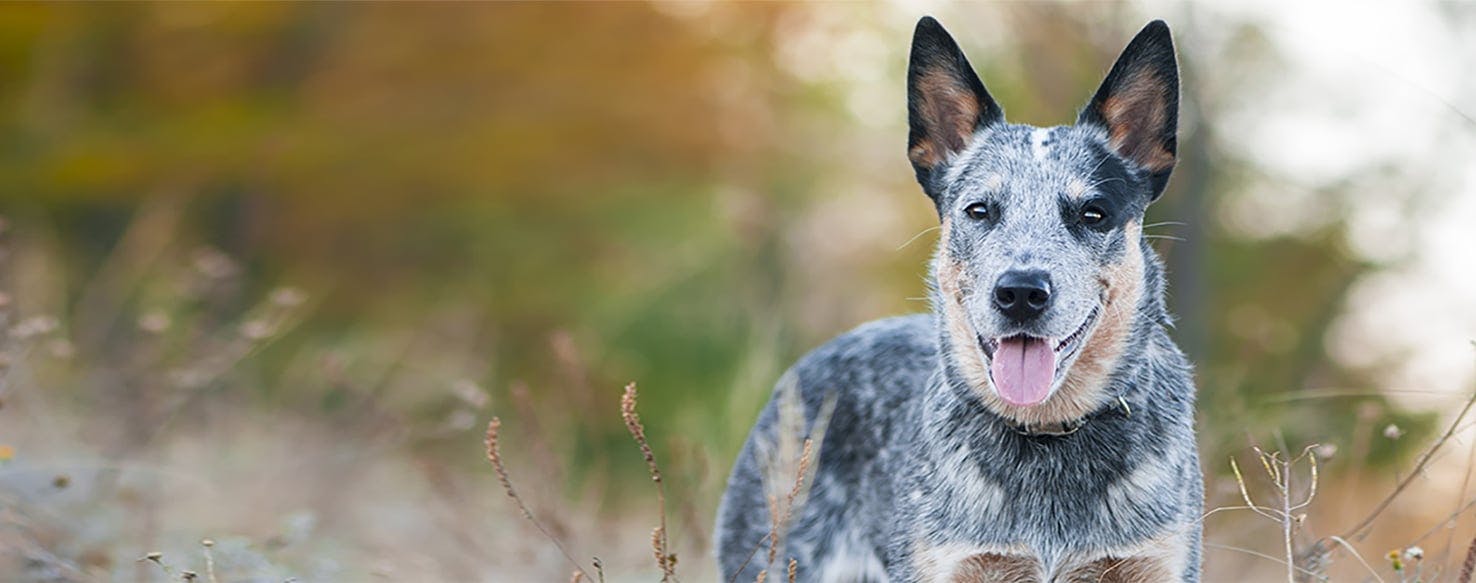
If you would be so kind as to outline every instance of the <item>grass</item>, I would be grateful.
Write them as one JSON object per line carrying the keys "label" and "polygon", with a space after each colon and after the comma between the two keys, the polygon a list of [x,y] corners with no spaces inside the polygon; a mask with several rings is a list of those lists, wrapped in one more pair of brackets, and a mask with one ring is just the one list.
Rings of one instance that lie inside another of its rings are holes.
{"label": "grass", "polygon": [[[1423,471],[1457,436],[1476,399],[1474,392],[1446,429],[1419,456],[1409,472],[1395,483],[1391,491],[1372,505],[1364,516],[1339,534],[1312,538],[1306,527],[1311,521],[1308,511],[1317,497],[1320,480],[1318,444],[1307,445],[1291,456],[1283,442],[1278,450],[1266,451],[1255,445],[1250,448],[1263,472],[1262,482],[1269,486],[1271,501],[1263,504],[1252,493],[1252,484],[1235,459],[1230,460],[1231,475],[1242,505],[1222,505],[1207,511],[1203,518],[1230,511],[1245,510],[1270,521],[1279,530],[1280,556],[1215,541],[1214,532],[1208,535],[1206,547],[1242,554],[1280,565],[1287,583],[1340,581],[1332,575],[1340,563],[1355,567],[1367,581],[1413,583],[1448,580],[1469,583],[1476,568],[1476,535],[1466,547],[1463,562],[1453,577],[1439,564],[1427,570],[1424,551],[1418,544],[1436,531],[1432,529],[1385,555],[1385,565],[1376,567],[1355,546],[1368,537],[1381,518],[1423,475]],[[780,562],[784,537],[796,512],[801,508],[817,447],[815,439],[823,439],[823,426],[828,416],[823,414],[817,426],[822,435],[803,439],[799,455],[788,459],[772,452],[785,449],[771,444],[765,447],[770,462],[765,481],[771,486],[769,495],[770,533],[750,552],[749,561],[764,552],[767,568],[756,577],[756,583],[764,583],[775,571],[795,582],[801,567],[793,557]],[[621,415],[640,449],[657,489],[658,523],[651,540],[656,566],[665,581],[676,581],[675,556],[667,552],[665,504],[660,471],[636,411],[635,383],[628,385],[621,403]],[[790,425],[790,431],[779,431],[780,435],[798,435],[794,428],[803,416],[790,385],[780,382],[781,426]],[[509,497],[518,499],[501,462],[489,445],[489,458]],[[1453,526],[1476,502],[1474,498],[1446,516],[1441,523]],[[788,475],[791,489],[781,495],[771,488]],[[553,546],[563,549],[562,543],[540,527]],[[489,443],[493,443],[498,420],[489,427]],[[537,521],[520,501],[525,517],[536,525]],[[794,464],[787,471],[779,468],[785,458]],[[1386,438],[1400,438],[1399,431],[1386,431]],[[596,580],[605,581],[603,571]],[[576,579],[584,573],[576,570]]]}
{"label": "grass", "polygon": [[[56,257],[36,248],[13,247],[0,292],[0,571],[27,581],[253,581],[426,580],[704,581],[717,579],[709,535],[735,442],[719,447],[667,431],[677,406],[627,385],[604,386],[588,355],[599,351],[568,334],[555,335],[546,348],[557,384],[512,379],[491,385],[483,347],[467,340],[462,308],[447,306],[449,317],[406,330],[367,326],[334,343],[306,337],[299,328],[324,295],[297,285],[262,283],[224,252],[127,237],[100,274],[68,291]],[[1208,464],[1207,580],[1378,581],[1470,581],[1476,556],[1475,497],[1468,491],[1472,426],[1469,400],[1407,466],[1373,466],[1368,451],[1415,436],[1378,430],[1388,423],[1376,411],[1359,417],[1359,440],[1343,448],[1247,445],[1256,465]],[[784,555],[785,534],[808,498],[832,403],[807,427],[789,376],[778,382],[780,431],[760,444],[771,528],[749,559],[764,562],[763,581],[802,580],[810,567]],[[587,445],[601,422],[613,428],[623,448],[610,454]],[[755,365],[736,385],[765,385],[768,367]],[[1280,408],[1316,407],[1316,398],[1278,402]],[[767,363],[777,351],[767,344],[750,357]]]}

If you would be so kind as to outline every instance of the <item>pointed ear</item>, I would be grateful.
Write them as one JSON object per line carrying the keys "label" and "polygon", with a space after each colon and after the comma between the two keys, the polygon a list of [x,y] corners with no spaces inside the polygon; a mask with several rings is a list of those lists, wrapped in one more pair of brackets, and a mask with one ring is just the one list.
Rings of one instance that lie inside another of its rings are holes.
{"label": "pointed ear", "polygon": [[1003,112],[990,96],[954,40],[934,18],[925,16],[916,24],[908,70],[909,156],[920,182],[926,183],[932,171],[951,155],[964,149],[977,129],[1003,120]]}
{"label": "pointed ear", "polygon": [[1160,196],[1176,161],[1176,141],[1179,88],[1177,64],[1170,31],[1163,21],[1155,20],[1144,27],[1127,46],[1094,96],[1079,116],[1077,123],[1098,125],[1106,130],[1110,146],[1118,155],[1135,164],[1148,175],[1151,187],[1150,202]]}

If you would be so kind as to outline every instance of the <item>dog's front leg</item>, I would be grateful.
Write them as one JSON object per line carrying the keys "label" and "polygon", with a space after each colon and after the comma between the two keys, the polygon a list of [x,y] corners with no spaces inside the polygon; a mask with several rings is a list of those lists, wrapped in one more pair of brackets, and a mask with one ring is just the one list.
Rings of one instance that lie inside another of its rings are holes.
{"label": "dog's front leg", "polygon": [[1023,552],[1014,552],[996,547],[982,547],[970,545],[951,544],[935,547],[921,546],[915,549],[911,564],[914,572],[907,580],[930,583],[1040,583],[1044,580],[1042,564],[1038,559]]}
{"label": "dog's front leg", "polygon": [[1163,583],[1183,580],[1189,560],[1189,539],[1183,531],[1176,531],[1156,538],[1143,545],[1071,566],[1052,579],[1052,583]]}

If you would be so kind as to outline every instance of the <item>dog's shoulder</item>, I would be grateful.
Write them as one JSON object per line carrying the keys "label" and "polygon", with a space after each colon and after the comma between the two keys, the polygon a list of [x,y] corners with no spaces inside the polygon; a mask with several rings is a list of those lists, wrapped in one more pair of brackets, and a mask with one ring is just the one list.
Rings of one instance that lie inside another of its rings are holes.
{"label": "dog's shoulder", "polygon": [[828,415],[825,443],[848,442],[845,447],[873,451],[881,447],[888,437],[887,427],[907,409],[908,402],[925,394],[924,388],[938,368],[938,342],[934,315],[917,314],[883,319],[866,323],[836,337],[800,358],[777,382],[769,403],[761,413],[754,429],[754,435],[770,435],[781,421],[781,409],[791,402],[802,406],[806,431],[813,427],[820,415]]}
{"label": "dog's shoulder", "polygon": [[863,402],[886,399],[897,392],[916,392],[937,366],[938,340],[934,316],[930,314],[914,314],[871,321],[840,335],[802,357],[786,376],[791,376],[808,405],[817,404],[831,396]]}
{"label": "dog's shoulder", "polygon": [[[719,559],[727,579],[752,580],[761,568],[753,563],[738,575],[754,545],[761,543],[769,528],[763,477],[767,464],[762,451],[783,439],[780,434],[790,430],[783,411],[787,401],[803,405],[804,437],[820,437],[818,468],[812,488],[812,496],[799,522],[831,524],[843,512],[869,503],[878,509],[889,504],[890,485],[873,481],[885,478],[885,473],[871,467],[880,452],[888,447],[896,426],[905,423],[908,402],[923,395],[926,382],[939,366],[935,317],[928,313],[875,320],[839,335],[800,358],[780,379],[737,459],[718,513],[717,535]],[[788,550],[803,562],[816,560],[816,554],[830,548],[830,530],[798,528],[792,535],[799,545]],[[828,415],[823,433],[816,434],[817,417]]]}

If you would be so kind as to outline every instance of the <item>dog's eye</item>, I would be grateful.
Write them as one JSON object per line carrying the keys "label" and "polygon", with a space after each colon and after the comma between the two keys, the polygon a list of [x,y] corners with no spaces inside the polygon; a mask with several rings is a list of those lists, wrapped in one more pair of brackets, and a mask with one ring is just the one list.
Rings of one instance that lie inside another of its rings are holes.
{"label": "dog's eye", "polygon": [[1099,207],[1094,205],[1090,205],[1082,209],[1080,217],[1081,223],[1088,226],[1100,224],[1106,217],[1105,211]]}
{"label": "dog's eye", "polygon": [[971,219],[978,220],[988,220],[993,217],[988,204],[980,202],[971,204],[965,208],[965,212]]}

